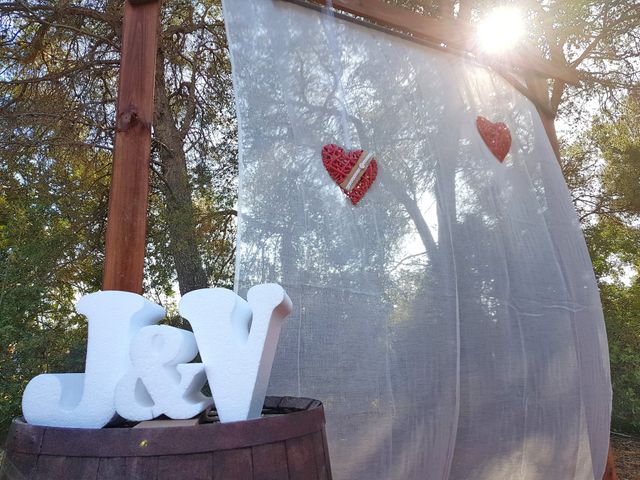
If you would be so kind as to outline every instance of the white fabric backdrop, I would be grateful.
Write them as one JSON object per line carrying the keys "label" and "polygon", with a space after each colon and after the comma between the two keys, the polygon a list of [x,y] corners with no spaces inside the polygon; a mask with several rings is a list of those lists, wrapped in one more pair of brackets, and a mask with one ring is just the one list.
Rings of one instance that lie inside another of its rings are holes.
{"label": "white fabric backdrop", "polygon": [[[304,8],[270,0],[225,0],[224,4],[232,61],[240,137],[240,182],[237,287],[242,294],[254,283],[280,282],[292,298],[295,311],[284,327],[270,385],[271,393],[315,397],[325,403],[335,479],[601,480],[606,460],[611,397],[606,337],[596,284],[585,245],[561,172],[534,107],[498,76],[458,58]],[[319,152],[328,142],[375,151],[379,166],[378,180],[360,203],[354,208],[325,171]],[[478,115],[508,124],[514,140],[505,164],[498,163],[480,138],[474,123]]]}

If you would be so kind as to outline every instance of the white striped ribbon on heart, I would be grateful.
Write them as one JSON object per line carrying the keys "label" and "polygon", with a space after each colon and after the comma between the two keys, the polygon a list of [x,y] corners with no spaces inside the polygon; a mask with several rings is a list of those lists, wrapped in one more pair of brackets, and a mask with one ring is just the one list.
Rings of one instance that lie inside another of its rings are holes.
{"label": "white striped ribbon on heart", "polygon": [[370,153],[363,150],[358,160],[353,167],[349,173],[340,184],[340,185],[345,191],[350,192],[357,185],[370,163],[373,159],[373,153]]}

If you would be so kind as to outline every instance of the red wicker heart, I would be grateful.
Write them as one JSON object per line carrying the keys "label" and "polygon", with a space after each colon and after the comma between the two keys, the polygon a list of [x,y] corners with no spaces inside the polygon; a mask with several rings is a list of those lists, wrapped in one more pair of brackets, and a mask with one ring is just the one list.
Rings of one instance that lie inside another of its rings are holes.
{"label": "red wicker heart", "polygon": [[354,168],[358,162],[363,153],[361,149],[352,151],[347,154],[342,148],[332,144],[328,144],[323,147],[322,152],[322,161],[331,178],[335,181],[350,200],[354,206],[363,198],[375,180],[377,175],[377,163],[375,159],[371,159],[358,181],[349,189],[343,185],[348,176],[354,174]]}
{"label": "red wicker heart", "polygon": [[503,123],[494,123],[481,116],[478,116],[476,122],[477,128],[483,140],[490,150],[499,161],[503,162],[510,149],[512,138],[508,127]]}

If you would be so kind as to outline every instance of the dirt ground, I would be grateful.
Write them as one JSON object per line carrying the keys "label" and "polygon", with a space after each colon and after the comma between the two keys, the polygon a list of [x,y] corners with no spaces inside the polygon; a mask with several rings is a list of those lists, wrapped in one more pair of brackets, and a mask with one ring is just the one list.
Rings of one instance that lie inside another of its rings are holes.
{"label": "dirt ground", "polygon": [[640,480],[640,437],[631,437],[613,434],[611,438],[613,445],[617,473],[619,480]]}

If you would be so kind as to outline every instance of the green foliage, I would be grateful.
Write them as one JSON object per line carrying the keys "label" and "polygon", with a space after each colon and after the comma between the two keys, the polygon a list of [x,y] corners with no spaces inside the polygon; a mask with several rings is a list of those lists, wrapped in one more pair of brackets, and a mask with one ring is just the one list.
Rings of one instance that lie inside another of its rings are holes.
{"label": "green foliage", "polygon": [[620,117],[612,123],[597,121],[593,129],[593,135],[597,144],[601,146],[602,156],[606,163],[602,177],[603,186],[610,196],[609,200],[614,210],[627,218],[640,215],[640,98],[630,97],[623,105]]}
{"label": "green foliage", "polygon": [[[15,163],[11,171],[0,169],[0,181],[4,188],[0,192],[0,371],[0,416],[3,420],[0,432],[5,428],[7,421],[19,412],[21,395],[27,381],[37,374],[48,371],[77,371],[82,368],[86,329],[84,323],[74,312],[73,300],[79,293],[99,288],[103,245],[94,231],[96,217],[100,219],[107,188],[106,181],[91,167],[97,165],[81,155],[72,157],[60,154],[55,162]],[[3,159],[5,168],[10,162]]]}
{"label": "green foliage", "polygon": [[625,100],[613,120],[602,117],[595,118],[592,128],[566,148],[563,168],[583,225],[595,272],[598,279],[608,335],[613,389],[613,426],[619,430],[640,433],[640,279],[638,275],[640,263],[640,105],[636,98],[630,97]]}
{"label": "green foliage", "polygon": [[12,83],[7,80],[0,83],[0,368],[0,433],[4,430],[12,417],[19,414],[22,391],[28,380],[39,373],[50,371],[77,371],[82,368],[86,331],[84,321],[76,315],[73,305],[78,294],[99,289],[100,282],[111,151],[105,141],[104,130],[90,127],[105,110],[97,108],[88,114],[74,98],[88,86],[86,102],[90,104],[101,91],[99,82],[92,82],[79,72],[71,82],[63,83],[51,73],[64,44],[70,49],[82,50],[82,46],[61,33],[56,42],[44,42],[48,29],[28,22],[18,22],[11,25],[15,35],[15,49],[5,42],[0,50],[4,79],[50,76],[56,81]]}
{"label": "green foliage", "polygon": [[614,429],[636,433],[640,432],[640,365],[640,283],[636,282],[630,288],[615,284],[601,284],[601,295],[607,328],[613,388],[613,408],[612,425]]}

